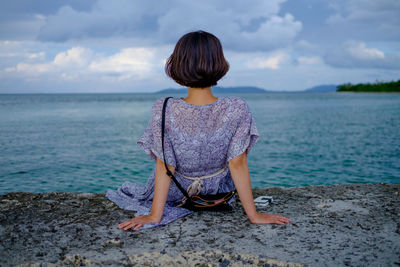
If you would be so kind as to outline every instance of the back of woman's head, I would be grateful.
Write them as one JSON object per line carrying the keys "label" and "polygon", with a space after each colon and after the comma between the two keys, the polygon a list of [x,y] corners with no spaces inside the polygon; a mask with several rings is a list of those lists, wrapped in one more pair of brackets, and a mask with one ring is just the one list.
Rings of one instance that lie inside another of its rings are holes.
{"label": "back of woman's head", "polygon": [[183,35],[178,41],[172,54],[167,60],[165,67],[165,70],[168,76],[175,80],[178,84],[189,87],[202,88],[216,85],[218,81],[229,71],[229,65],[224,56],[221,44],[218,38],[212,34],[204,31],[195,31]]}

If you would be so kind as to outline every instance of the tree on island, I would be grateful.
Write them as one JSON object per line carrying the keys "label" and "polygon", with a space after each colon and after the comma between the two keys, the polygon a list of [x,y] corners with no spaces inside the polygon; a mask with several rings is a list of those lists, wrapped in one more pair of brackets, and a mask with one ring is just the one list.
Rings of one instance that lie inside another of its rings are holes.
{"label": "tree on island", "polygon": [[372,84],[370,83],[363,84],[363,83],[356,84],[354,85],[350,83],[339,85],[337,88],[337,92],[389,92],[393,92],[400,93],[400,80],[396,81],[388,82],[378,82],[378,81]]}

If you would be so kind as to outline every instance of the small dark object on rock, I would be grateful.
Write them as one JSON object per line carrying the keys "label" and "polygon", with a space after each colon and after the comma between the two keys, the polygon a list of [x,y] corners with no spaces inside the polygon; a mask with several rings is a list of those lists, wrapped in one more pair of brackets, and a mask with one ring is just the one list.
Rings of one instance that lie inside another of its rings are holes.
{"label": "small dark object on rock", "polygon": [[225,259],[221,262],[220,263],[220,267],[225,267],[229,265],[230,263],[230,261],[226,259]]}
{"label": "small dark object on rock", "polygon": [[47,254],[41,251],[37,252],[36,255],[37,257],[41,257]]}

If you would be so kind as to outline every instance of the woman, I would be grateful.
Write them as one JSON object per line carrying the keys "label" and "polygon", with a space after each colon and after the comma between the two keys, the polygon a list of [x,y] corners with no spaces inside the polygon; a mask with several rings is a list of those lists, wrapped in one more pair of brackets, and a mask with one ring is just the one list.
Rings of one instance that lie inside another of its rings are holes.
{"label": "woman", "polygon": [[[184,98],[173,98],[169,100],[166,110],[165,159],[169,169],[184,188],[204,194],[212,194],[231,191],[236,188],[243,207],[251,223],[264,224],[284,224],[291,220],[280,215],[258,213],[254,204],[247,161],[247,154],[258,139],[258,133],[247,103],[239,98],[215,97],[210,89],[229,71],[229,65],[224,56],[221,44],[215,36],[202,30],[183,35],[178,42],[172,54],[167,61],[165,68],[167,75],[181,85],[188,87],[188,96]],[[138,142],[145,152],[156,161],[156,165],[145,187],[126,181],[118,190],[108,190],[106,196],[124,209],[137,211],[136,217],[119,224],[118,228],[126,230],[131,229],[148,228],[167,224],[177,219],[192,213],[192,211],[178,207],[184,197],[166,174],[161,146],[161,112],[164,99],[160,99],[153,104],[151,119],[144,133]]]}

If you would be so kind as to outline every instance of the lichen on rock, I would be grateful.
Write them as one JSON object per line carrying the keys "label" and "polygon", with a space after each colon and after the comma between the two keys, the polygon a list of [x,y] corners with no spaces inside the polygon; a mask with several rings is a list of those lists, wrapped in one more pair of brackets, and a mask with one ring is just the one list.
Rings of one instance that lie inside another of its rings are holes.
{"label": "lichen on rock", "polygon": [[254,196],[267,195],[273,196],[274,202],[268,206],[258,209],[263,212],[278,214],[291,218],[291,222],[284,225],[256,225],[250,224],[242,209],[238,199],[234,204],[235,208],[233,212],[203,212],[195,213],[164,227],[135,231],[124,231],[117,228],[118,224],[133,217],[135,212],[122,210],[102,194],[86,193],[25,193],[19,192],[0,195],[0,266],[38,266],[45,264],[49,266],[105,266],[131,265],[166,266],[240,266],[248,263],[257,266],[299,266],[303,265],[320,266],[354,265],[359,266],[375,265],[394,266],[400,264],[400,211],[399,184],[349,184],[344,185],[295,187],[289,188],[275,187],[253,190]]}

